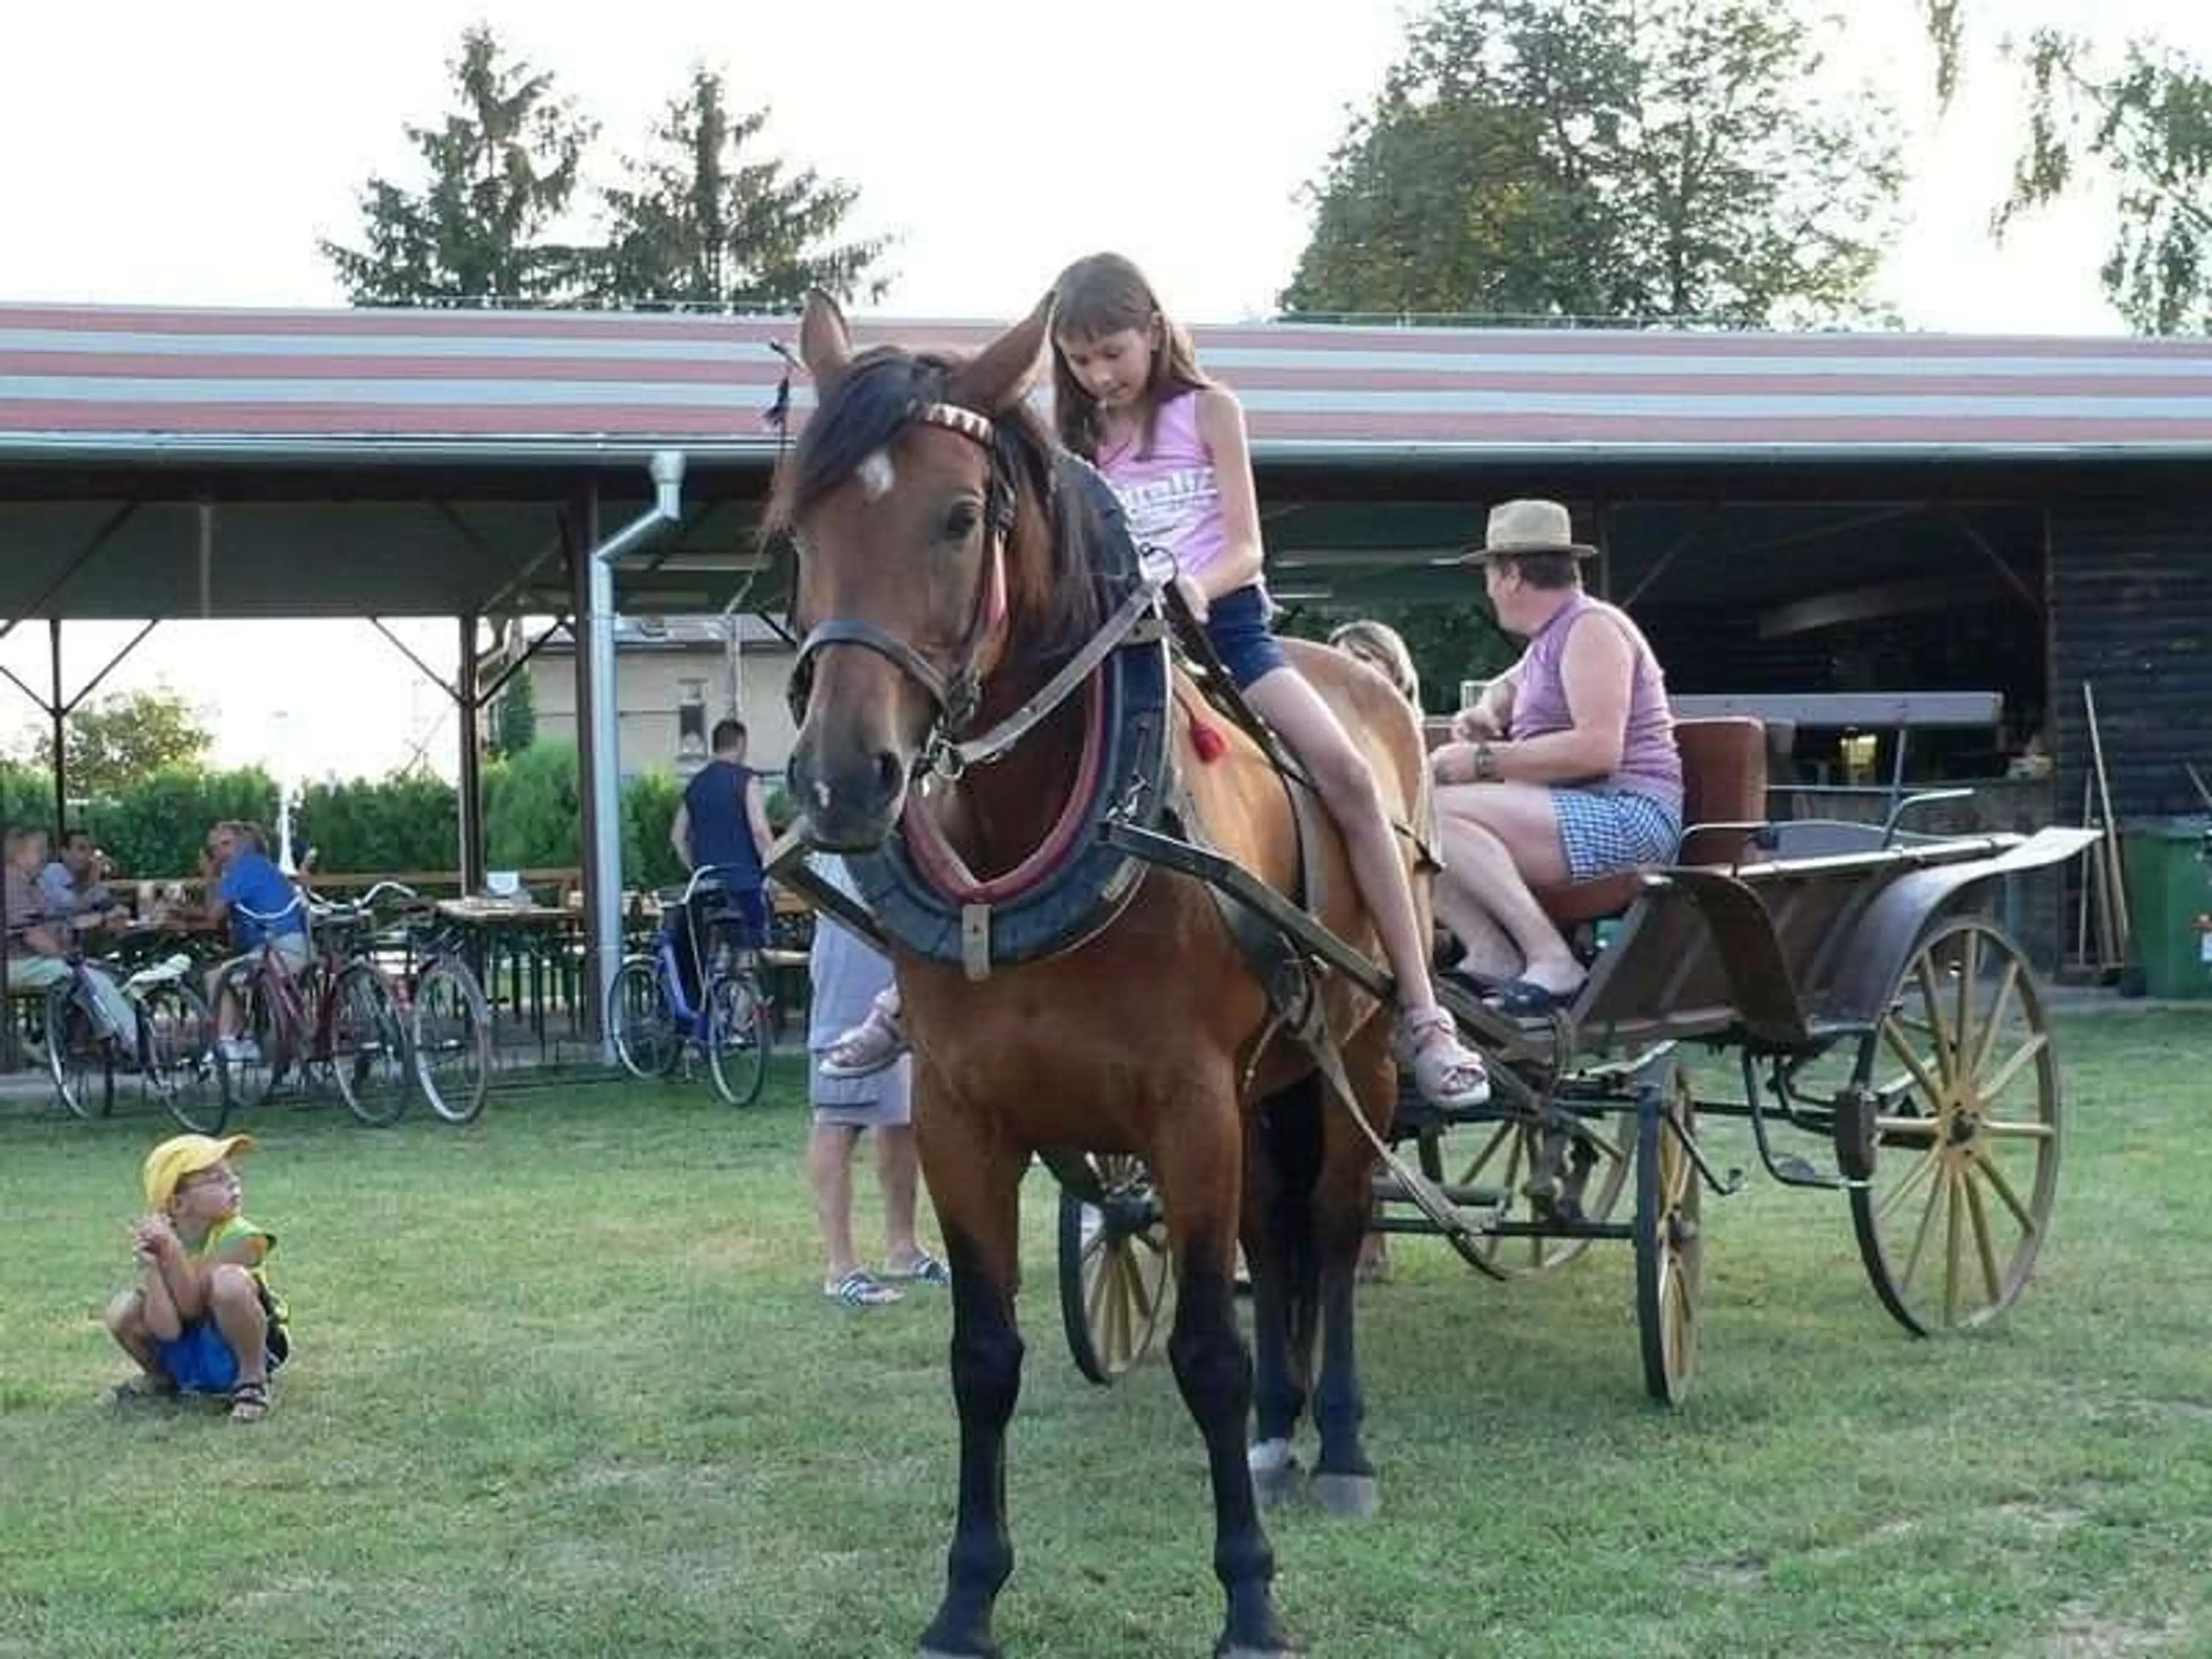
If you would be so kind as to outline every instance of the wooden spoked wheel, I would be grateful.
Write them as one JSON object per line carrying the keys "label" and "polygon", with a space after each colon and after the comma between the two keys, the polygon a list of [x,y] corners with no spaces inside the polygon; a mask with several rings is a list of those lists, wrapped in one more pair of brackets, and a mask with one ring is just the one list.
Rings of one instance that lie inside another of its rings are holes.
{"label": "wooden spoked wheel", "polygon": [[1696,1133],[1694,1102],[1686,1071],[1670,1062],[1646,1087],[1637,1117],[1635,1244],[1638,1318],[1646,1389],[1654,1401],[1679,1406],[1688,1395],[1694,1370],[1702,1277],[1701,1176],[1687,1149]]}
{"label": "wooden spoked wheel", "polygon": [[[1546,1165],[1546,1134],[1559,1142],[1550,1148],[1553,1176],[1570,1170],[1577,1155],[1571,1135],[1519,1119],[1474,1126],[1468,1137],[1475,1143],[1472,1157],[1457,1178],[1457,1186],[1492,1188],[1504,1197],[1500,1220],[1522,1223],[1542,1218],[1537,1200],[1528,1189],[1535,1173]],[[1637,1128],[1633,1113],[1582,1118],[1583,1156],[1590,1161],[1578,1176],[1581,1220],[1599,1224],[1609,1219],[1626,1184]],[[1486,1234],[1462,1252],[1481,1273],[1500,1280],[1517,1279],[1558,1269],[1581,1256],[1592,1241],[1577,1237]]]}
{"label": "wooden spoked wheel", "polygon": [[1078,1370],[1091,1382],[1106,1387],[1146,1356],[1168,1300],[1170,1255],[1164,1225],[1146,1165],[1135,1156],[1104,1153],[1089,1158],[1103,1194],[1103,1204],[1094,1204],[1064,1188],[1060,1194],[1059,1258],[1060,1304],[1066,1337]]}
{"label": "wooden spoked wheel", "polygon": [[1908,963],[1861,1061],[1861,1082],[1871,1090],[1871,1177],[1850,1195],[1863,1261],[1883,1305],[1916,1335],[1969,1328],[1990,1322],[2020,1297],[2047,1232],[2055,1194],[2060,1147],[2060,1085],[2048,1024],[2030,965],[2017,945],[1986,919],[1963,915],[1938,926]]}

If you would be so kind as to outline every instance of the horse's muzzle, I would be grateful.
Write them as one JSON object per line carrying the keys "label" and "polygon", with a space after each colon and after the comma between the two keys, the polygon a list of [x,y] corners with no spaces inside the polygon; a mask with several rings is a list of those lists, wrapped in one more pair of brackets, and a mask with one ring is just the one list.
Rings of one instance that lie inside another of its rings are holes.
{"label": "horse's muzzle", "polygon": [[805,818],[811,842],[832,852],[871,852],[884,844],[904,805],[907,780],[906,760],[892,750],[860,744],[837,746],[834,752],[814,734],[803,732],[788,765],[793,806]]}

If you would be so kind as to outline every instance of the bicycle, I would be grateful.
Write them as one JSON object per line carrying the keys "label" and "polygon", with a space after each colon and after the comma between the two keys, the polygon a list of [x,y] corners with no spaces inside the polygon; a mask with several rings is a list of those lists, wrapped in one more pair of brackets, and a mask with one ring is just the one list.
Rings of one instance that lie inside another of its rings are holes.
{"label": "bicycle", "polygon": [[[228,1104],[222,1088],[213,1040],[214,1024],[206,1003],[189,981],[192,959],[180,953],[140,969],[118,982],[136,1018],[134,1061],[144,1088],[188,1132],[219,1133],[228,1118]],[[47,1066],[62,1106],[74,1115],[85,1120],[112,1111],[118,1042],[103,1033],[89,966],[81,951],[73,951],[67,959],[69,976],[48,987],[42,1006]],[[91,1108],[96,1082],[99,1111]]]}
{"label": "bicycle", "polygon": [[354,1116],[370,1127],[393,1123],[405,1107],[409,1067],[409,1040],[391,981],[378,966],[347,943],[372,921],[375,901],[398,884],[380,883],[353,904],[315,903],[298,895],[284,910],[268,915],[236,904],[237,913],[268,930],[299,910],[307,917],[316,954],[296,973],[279,954],[267,949],[228,965],[218,979],[212,1004],[218,1012],[231,1002],[240,1011],[238,1034],[215,1045],[228,1103],[265,1103],[291,1074],[305,1087],[316,1073],[327,1073]]}
{"label": "bicycle", "polygon": [[[410,1073],[431,1110],[444,1121],[458,1125],[471,1122],[483,1110],[493,1067],[494,1036],[489,1002],[477,976],[459,950],[453,929],[434,921],[406,933],[410,969],[398,982],[398,996],[406,1008]],[[420,905],[418,895],[401,884],[384,882],[370,892],[388,887],[408,902]]]}
{"label": "bicycle", "polygon": [[[726,909],[694,915],[702,884],[712,881],[714,866],[700,866],[679,892],[662,894],[664,921],[652,952],[629,957],[621,963],[608,989],[605,1024],[619,1061],[632,1076],[645,1082],[666,1078],[694,1048],[703,1052],[714,1091],[729,1105],[743,1108],[757,1099],[764,1083],[774,1031],[774,1008],[758,975],[757,941],[748,937],[733,945],[727,936],[736,914]],[[702,988],[696,1006],[686,991],[677,936],[688,931],[694,984]],[[704,960],[700,947],[702,934],[709,931],[720,935]]]}

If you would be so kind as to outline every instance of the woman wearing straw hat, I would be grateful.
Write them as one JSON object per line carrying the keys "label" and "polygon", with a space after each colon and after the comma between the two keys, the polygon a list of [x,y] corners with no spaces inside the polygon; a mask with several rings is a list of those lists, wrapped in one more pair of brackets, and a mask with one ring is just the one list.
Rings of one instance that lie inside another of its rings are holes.
{"label": "woman wearing straw hat", "polygon": [[1579,567],[1596,550],[1573,540],[1568,509],[1553,501],[1522,500],[1502,503],[1489,514],[1485,541],[1462,560],[1479,566],[1500,626],[1529,641],[1522,659],[1454,721],[1454,739],[1431,758],[1445,866],[1435,886],[1437,914],[1466,949],[1465,971],[1499,985],[1492,998],[1503,1012],[1528,1018],[1571,1002],[1584,971],[1531,890],[1670,860],[1681,835],[1682,772],[1662,672],[1645,638],[1626,613],[1584,592]]}

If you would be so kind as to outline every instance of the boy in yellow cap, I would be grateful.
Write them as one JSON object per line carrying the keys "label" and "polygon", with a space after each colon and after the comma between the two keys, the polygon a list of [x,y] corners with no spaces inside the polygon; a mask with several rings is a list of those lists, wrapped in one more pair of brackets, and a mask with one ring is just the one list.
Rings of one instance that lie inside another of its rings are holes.
{"label": "boy in yellow cap", "polygon": [[106,1324],[118,1343],[138,1363],[143,1374],[115,1390],[120,1401],[171,1397],[181,1393],[227,1395],[232,1422],[258,1422],[269,1413],[269,1377],[289,1353],[284,1307],[267,1285],[263,1267],[276,1238],[240,1213],[241,1186],[231,1160],[255,1146],[250,1137],[187,1134],[165,1140],[148,1155],[142,1172],[149,1213],[132,1228],[133,1253],[141,1270],[140,1283],[119,1294],[106,1310]]}

